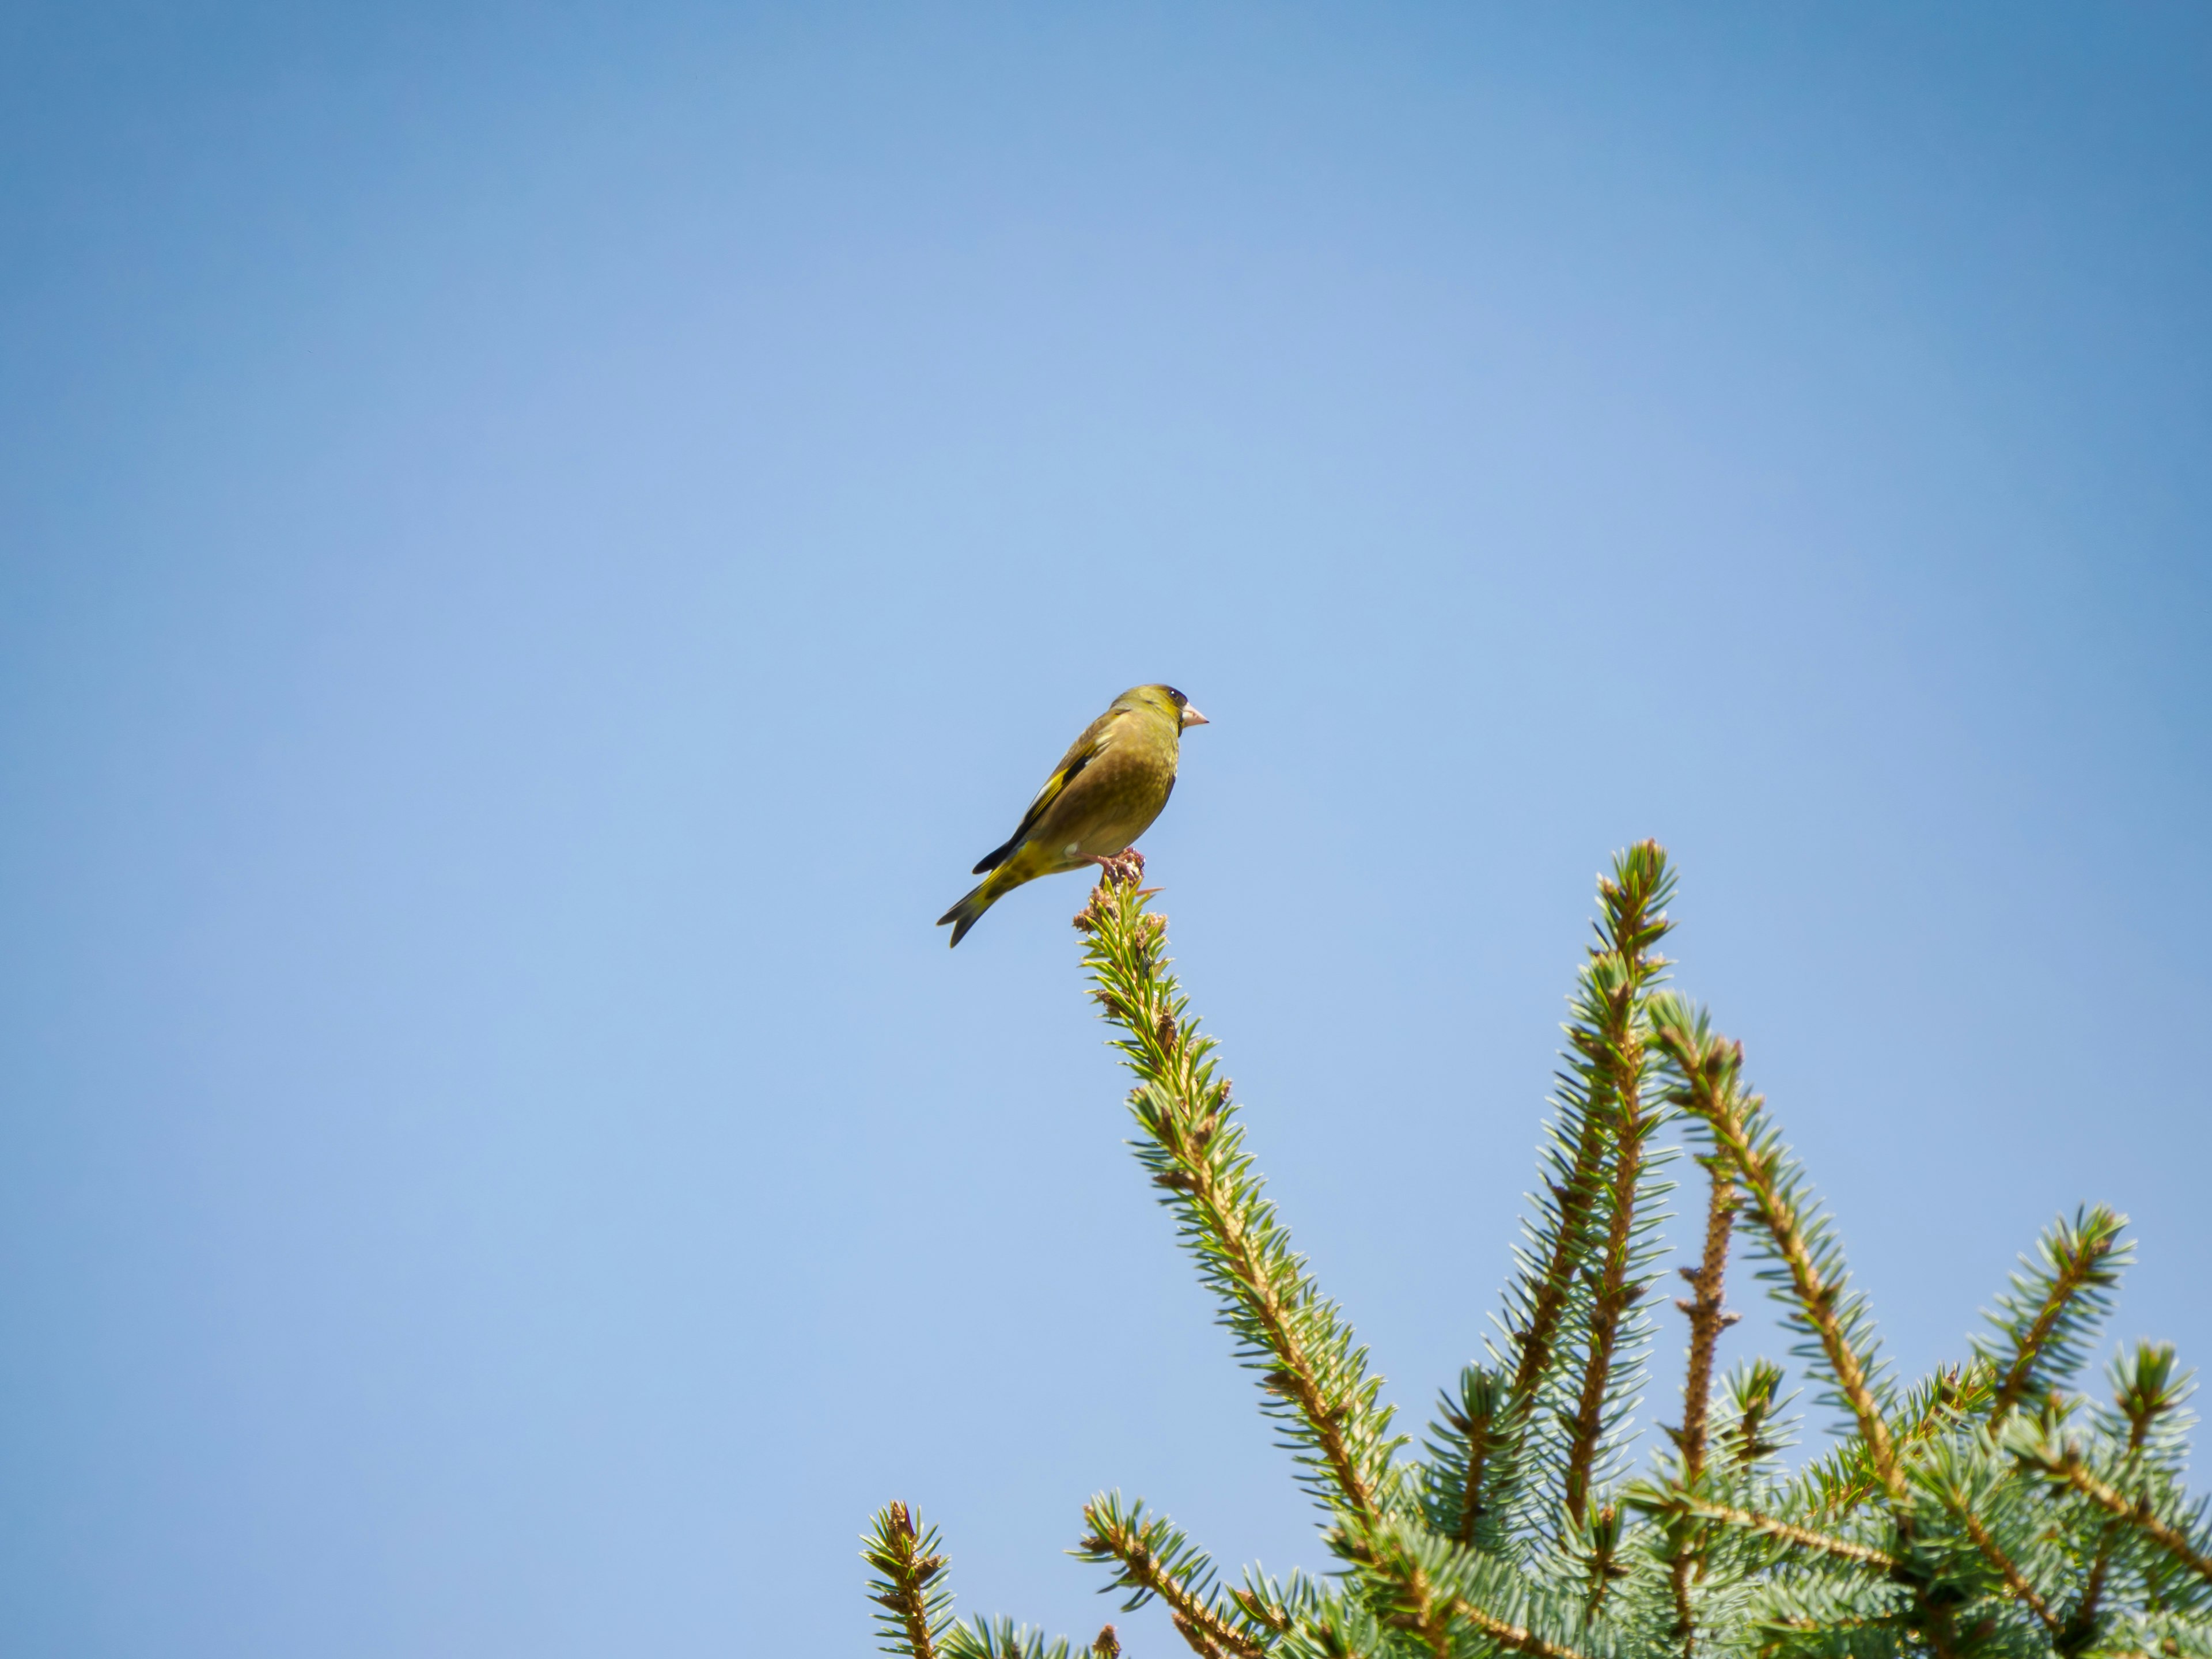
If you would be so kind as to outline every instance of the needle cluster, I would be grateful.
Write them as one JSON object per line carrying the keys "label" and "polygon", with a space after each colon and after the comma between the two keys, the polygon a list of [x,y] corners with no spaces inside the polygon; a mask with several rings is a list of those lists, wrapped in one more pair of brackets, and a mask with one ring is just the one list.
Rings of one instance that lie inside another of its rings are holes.
{"label": "needle cluster", "polygon": [[[2023,1261],[1966,1358],[1908,1387],[1886,1364],[1868,1298],[1852,1285],[1839,1231],[1744,1072],[1743,1049],[1664,981],[1673,875],[1663,851],[1648,842],[1620,854],[1600,884],[1595,935],[1579,969],[1523,1235],[1492,1335],[1447,1390],[1414,1450],[1340,1308],[1322,1292],[1264,1187],[1214,1044],[1188,1007],[1134,854],[1109,868],[1077,920],[1093,995],[1133,1077],[1133,1145],[1320,1515],[1330,1573],[1279,1580],[1251,1570],[1234,1586],[1170,1520],[1113,1492],[1090,1500],[1075,1554],[1105,1569],[1130,1610],[1158,1600],[1183,1642],[1203,1659],[1699,1659],[1705,1653],[1790,1659],[2212,1659],[2212,1519],[2185,1481],[2191,1382],[2168,1346],[2142,1343],[2111,1364],[2106,1401],[2079,1389],[2130,1254],[2124,1218],[2097,1206],[2058,1219]],[[866,1547],[884,1651],[915,1659],[1108,1659],[1121,1650],[1112,1625],[1085,1648],[1000,1620],[954,1623],[938,1541],[896,1503],[878,1515]],[[1670,1158],[1686,1152],[1705,1175],[1698,1265],[1681,1268],[1689,1353],[1680,1413],[1648,1469],[1630,1471],[1632,1413],[1648,1380]],[[1832,1418],[1832,1446],[1796,1472],[1782,1463],[1792,1426],[1781,1364],[1763,1358],[1716,1374],[1729,1269],[1741,1246],[1795,1340],[1790,1352]]]}

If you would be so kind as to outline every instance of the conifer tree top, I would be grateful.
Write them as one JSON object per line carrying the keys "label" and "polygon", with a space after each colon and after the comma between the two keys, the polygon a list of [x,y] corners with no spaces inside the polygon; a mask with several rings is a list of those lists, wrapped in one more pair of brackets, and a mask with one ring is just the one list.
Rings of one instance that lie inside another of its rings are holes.
{"label": "conifer tree top", "polygon": [[[1618,855],[1600,883],[1595,938],[1577,972],[1539,1174],[1495,1330],[1449,1389],[1419,1441],[1399,1431],[1350,1322],[1314,1280],[1266,1189],[1218,1054],[1169,966],[1165,927],[1134,854],[1109,867],[1076,920],[1091,987],[1131,1074],[1134,1147],[1294,1462],[1335,1567],[1325,1579],[1247,1573],[1233,1586],[1170,1521],[1115,1492],[1092,1498],[1074,1553],[1106,1568],[1130,1610],[1158,1599],[1186,1644],[1207,1659],[1693,1659],[1705,1652],[1815,1659],[2212,1656],[2212,1523],[2184,1481],[2191,1383],[2169,1347],[2142,1343],[2112,1362],[2103,1401],[2079,1388],[2130,1251],[2124,1217],[2089,1206],[2049,1228],[1987,1316],[1989,1330],[1959,1363],[1904,1387],[1883,1359],[1869,1303],[1851,1284],[1839,1232],[1744,1073],[1744,1050],[1664,981],[1674,875],[1663,850],[1648,841]],[[896,1503],[878,1515],[866,1546],[884,1651],[918,1659],[1069,1659],[1078,1647],[1001,1620],[955,1623],[939,1539]],[[1678,1417],[1648,1468],[1632,1472],[1628,1413],[1647,1382],[1673,1131],[1703,1173],[1698,1266],[1682,1269],[1690,1355]],[[1782,1366],[1764,1359],[1714,1376],[1730,1267],[1741,1243],[1795,1340],[1791,1351],[1832,1419],[1832,1447],[1796,1472],[1779,1461],[1791,1433]],[[1103,1657],[1122,1650],[1110,1624],[1084,1650]]]}

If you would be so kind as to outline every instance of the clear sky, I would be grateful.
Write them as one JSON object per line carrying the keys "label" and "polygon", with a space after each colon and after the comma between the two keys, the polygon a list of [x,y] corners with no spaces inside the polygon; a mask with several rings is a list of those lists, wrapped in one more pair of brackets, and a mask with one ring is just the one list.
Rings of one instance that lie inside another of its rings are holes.
{"label": "clear sky", "polygon": [[[953,954],[932,925],[1082,724],[1128,684],[1169,679],[1210,714],[1148,850],[1188,985],[1225,1047],[1274,1195],[1417,1425],[1497,1306],[1595,874],[1614,848],[1656,835],[1680,863],[1679,984],[1711,1002],[1827,1197],[1904,1368],[1954,1355],[2037,1228],[2084,1199],[2129,1211],[2142,1250],[2115,1328],[2212,1357],[2205,882],[2212,860],[2212,25],[2198,6],[90,5],[8,7],[0,49],[0,1650],[28,1659],[861,1652],[858,1531],[893,1496],[945,1524],[963,1606],[1088,1634],[1113,1608],[1065,1550],[1094,1489],[1141,1492],[1230,1562],[1325,1565],[1287,1472],[1123,1142],[1122,1089],[1079,990],[1072,876],[1013,895]],[[1734,1354],[1784,1346],[1741,1273]],[[1134,1652],[1173,1650],[1157,1609],[1126,1620]]]}

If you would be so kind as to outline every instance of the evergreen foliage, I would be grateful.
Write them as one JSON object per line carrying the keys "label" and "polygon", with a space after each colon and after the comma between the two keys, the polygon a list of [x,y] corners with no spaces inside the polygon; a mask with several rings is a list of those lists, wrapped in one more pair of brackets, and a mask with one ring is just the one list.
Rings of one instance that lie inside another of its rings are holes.
{"label": "evergreen foliage", "polygon": [[[1887,1367],[1866,1297],[1852,1288],[1838,1231],[1743,1072],[1743,1050],[1663,981],[1672,872],[1650,842],[1621,854],[1600,884],[1597,933],[1577,979],[1540,1170],[1495,1335],[1443,1397],[1413,1456],[1346,1320],[1318,1288],[1264,1188],[1215,1051],[1167,965],[1165,930],[1133,854],[1109,869],[1077,919],[1094,994],[1133,1078],[1134,1146],[1315,1503],[1336,1569],[1326,1581],[1249,1574],[1234,1587],[1172,1522],[1113,1492],[1091,1498],[1074,1554],[1107,1568],[1130,1609],[1158,1598],[1188,1647],[1206,1659],[1694,1659],[1706,1652],[1804,1659],[2212,1658],[2212,1517],[2184,1480],[2191,1382],[2167,1346],[2142,1344],[2112,1364],[2108,1406],[2076,1391],[2130,1255],[2123,1218],[2093,1206],[2053,1224],[2001,1296],[1969,1358],[1907,1388]],[[1085,1650],[1001,1620],[954,1624],[937,1540],[895,1503],[878,1516],[866,1547],[884,1651],[914,1659],[1063,1659],[1121,1652],[1111,1625]],[[1677,1123],[1705,1181],[1701,1255],[1681,1300],[1691,1346],[1680,1414],[1648,1471],[1626,1472],[1628,1414],[1646,1382],[1669,1149],[1656,1138]],[[1762,1358],[1714,1379],[1730,1254],[1743,1239],[1836,1435],[1833,1449],[1794,1474],[1778,1461],[1790,1442],[1782,1368]]]}

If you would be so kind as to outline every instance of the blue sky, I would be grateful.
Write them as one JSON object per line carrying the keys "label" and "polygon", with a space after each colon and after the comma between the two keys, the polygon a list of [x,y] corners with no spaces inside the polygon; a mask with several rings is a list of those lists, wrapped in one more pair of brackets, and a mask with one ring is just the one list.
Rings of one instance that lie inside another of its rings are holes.
{"label": "blue sky", "polygon": [[[706,1654],[867,1646],[856,1534],[895,1495],[946,1526],[962,1605],[1088,1634],[1112,1609],[1066,1549],[1091,1491],[1141,1492],[1230,1562],[1323,1565],[1286,1468],[1125,1149],[1118,1081],[1079,991],[1073,877],[1018,892],[951,955],[932,926],[1075,731],[1126,684],[1168,678],[1212,715],[1146,848],[1194,1000],[1224,1042],[1274,1195],[1417,1425],[1497,1306],[1595,874],[1614,848],[1656,835],[1680,864],[1679,984],[1711,1003],[1829,1200],[1900,1365],[1955,1356],[2018,1249],[2083,1199],[2129,1211],[2142,1250],[2114,1329],[2212,1353],[2203,873],[2211,860],[2212,30],[2191,7],[647,6],[12,8],[0,33],[0,1647],[27,1656]],[[1740,1272],[1735,1354],[1784,1346]],[[1125,1620],[1136,1652],[1174,1644],[1155,1610]]]}

